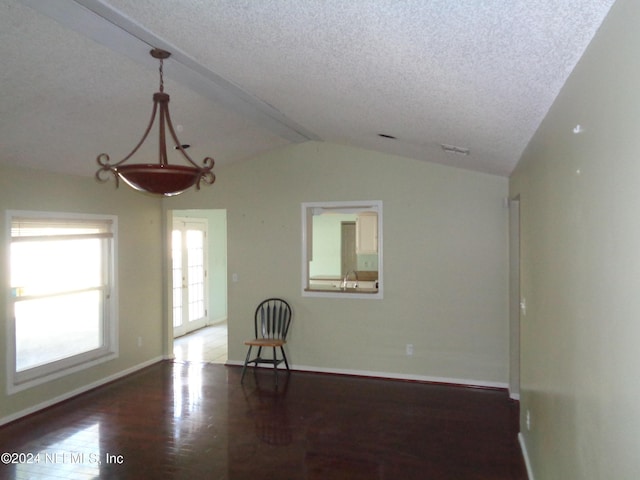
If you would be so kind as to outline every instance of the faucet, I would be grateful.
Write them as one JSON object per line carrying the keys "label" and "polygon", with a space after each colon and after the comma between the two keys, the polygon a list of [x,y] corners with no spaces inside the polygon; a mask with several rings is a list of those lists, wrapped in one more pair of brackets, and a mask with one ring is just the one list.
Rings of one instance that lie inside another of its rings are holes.
{"label": "faucet", "polygon": [[358,278],[357,273],[355,270],[351,270],[346,273],[343,280],[342,285],[343,290],[346,290],[347,286],[348,279],[350,274],[353,273],[353,274],[355,278],[355,282],[354,287],[357,288],[358,286]]}

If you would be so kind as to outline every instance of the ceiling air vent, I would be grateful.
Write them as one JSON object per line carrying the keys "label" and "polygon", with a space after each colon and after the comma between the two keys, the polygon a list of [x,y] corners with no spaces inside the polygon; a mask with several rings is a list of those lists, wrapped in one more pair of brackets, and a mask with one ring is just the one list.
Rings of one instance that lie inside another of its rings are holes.
{"label": "ceiling air vent", "polygon": [[466,148],[450,145],[445,144],[441,144],[442,149],[446,152],[454,153],[460,155],[465,155],[465,156],[469,155],[470,151],[468,148]]}

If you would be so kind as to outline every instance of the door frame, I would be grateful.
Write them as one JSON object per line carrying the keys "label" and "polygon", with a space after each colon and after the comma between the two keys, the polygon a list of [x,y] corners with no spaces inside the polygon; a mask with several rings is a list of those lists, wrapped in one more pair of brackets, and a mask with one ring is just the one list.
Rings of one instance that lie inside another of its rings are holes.
{"label": "door frame", "polygon": [[520,195],[509,199],[509,318],[509,393],[511,398],[519,400],[520,394],[521,342],[520,338],[521,324],[521,267],[520,252],[521,248],[520,203]]}
{"label": "door frame", "polygon": [[[356,221],[341,221],[341,276],[343,277],[350,271],[357,270],[356,239]],[[353,252],[347,252],[347,245],[353,244]],[[355,260],[355,262],[348,266],[349,260]]]}
{"label": "door frame", "polygon": [[174,217],[188,217],[207,218],[209,227],[209,266],[209,320],[212,324],[228,321],[228,284],[229,280],[227,246],[228,242],[227,209],[221,208],[168,208],[165,204],[162,224],[163,236],[163,277],[164,307],[162,311],[162,350],[164,359],[174,359],[173,317],[171,240]]}

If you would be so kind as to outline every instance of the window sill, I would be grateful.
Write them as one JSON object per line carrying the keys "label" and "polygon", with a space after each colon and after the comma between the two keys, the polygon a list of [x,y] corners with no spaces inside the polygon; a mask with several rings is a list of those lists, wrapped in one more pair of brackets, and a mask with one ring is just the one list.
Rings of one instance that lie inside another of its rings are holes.
{"label": "window sill", "polygon": [[374,294],[379,292],[379,289],[375,288],[368,288],[364,287],[362,288],[358,287],[354,287],[340,288],[332,286],[313,286],[315,287],[306,288],[305,291],[310,292],[328,292],[340,294],[364,293],[369,294]]}
{"label": "window sill", "polygon": [[312,286],[314,287],[304,288],[302,292],[302,296],[307,297],[332,298],[353,298],[376,299],[382,299],[382,291],[378,288],[357,288],[349,287],[345,289],[339,288],[332,286]]}
{"label": "window sill", "polygon": [[[25,372],[19,373],[10,378],[7,387],[8,394],[14,394],[29,388],[49,382],[112,360],[118,358],[118,354],[117,350],[101,353],[91,355],[93,352],[62,360],[53,364],[41,374],[35,377],[25,376]],[[76,361],[77,357],[86,357],[85,361]]]}

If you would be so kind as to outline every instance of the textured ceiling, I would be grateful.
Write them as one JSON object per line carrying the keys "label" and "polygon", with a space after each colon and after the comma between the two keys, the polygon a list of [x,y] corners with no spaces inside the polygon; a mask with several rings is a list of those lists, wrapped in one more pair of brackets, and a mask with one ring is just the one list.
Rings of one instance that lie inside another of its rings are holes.
{"label": "textured ceiling", "polygon": [[[172,120],[181,126],[180,141],[194,145],[190,152],[195,161],[213,155],[218,165],[239,160],[297,141],[320,139],[504,176],[508,175],[615,0],[351,0],[46,0],[0,0],[0,86],[0,162],[82,175],[94,174],[96,154],[106,151],[115,161],[129,152],[143,134],[151,107],[151,95],[158,85],[157,64],[147,55],[148,43],[172,49],[174,56],[165,63],[165,89],[171,96]],[[108,20],[105,27],[89,22],[83,12],[86,6],[95,12]],[[469,156],[443,152],[441,143],[470,149]],[[395,136],[397,140],[380,139],[379,132]]]}

